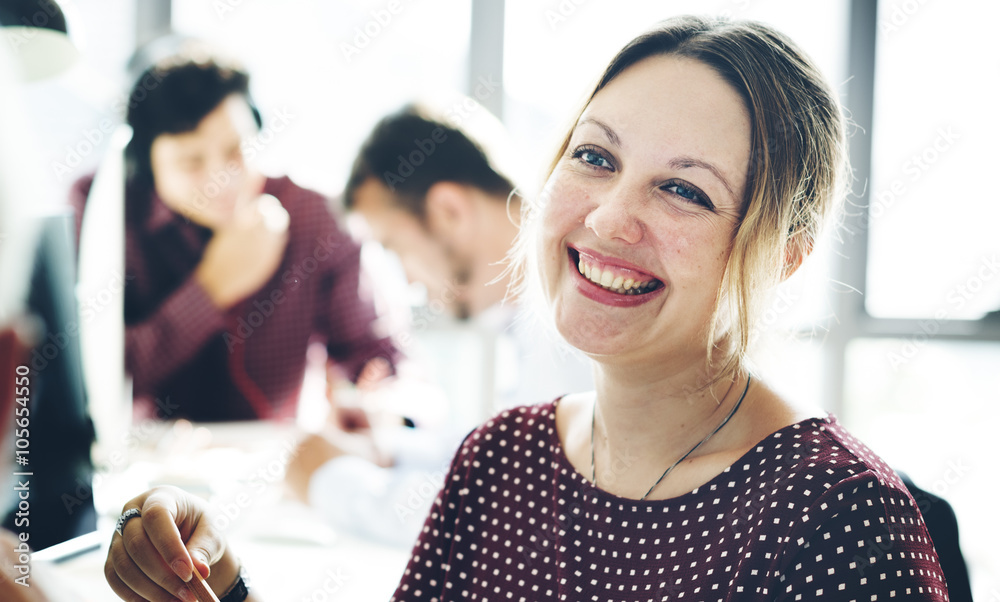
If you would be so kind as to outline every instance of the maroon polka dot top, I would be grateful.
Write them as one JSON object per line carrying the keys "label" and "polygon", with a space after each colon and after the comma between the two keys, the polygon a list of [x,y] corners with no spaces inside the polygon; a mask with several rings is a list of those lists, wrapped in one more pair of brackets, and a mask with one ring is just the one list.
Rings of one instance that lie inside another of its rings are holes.
{"label": "maroon polka dot top", "polygon": [[651,501],[626,500],[596,488],[567,461],[555,429],[556,402],[504,411],[468,436],[454,458],[443,487],[430,512],[393,600],[547,600],[632,602],[674,600],[742,601],[771,600],[948,600],[946,588],[937,556],[913,499],[891,469],[832,418],[805,420],[773,433],[708,483],[674,499]]}

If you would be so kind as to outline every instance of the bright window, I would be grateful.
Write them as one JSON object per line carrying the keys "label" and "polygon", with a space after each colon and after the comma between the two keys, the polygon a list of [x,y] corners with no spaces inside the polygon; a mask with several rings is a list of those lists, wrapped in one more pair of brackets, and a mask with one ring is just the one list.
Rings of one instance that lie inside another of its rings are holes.
{"label": "bright window", "polygon": [[1000,93],[1000,44],[993,28],[1000,16],[1000,4],[970,0],[942,3],[897,0],[879,2],[878,35],[870,212],[870,234],[867,309],[873,316],[901,318],[978,319],[988,312],[1000,309],[1000,194],[992,185],[998,157],[996,141],[1000,136],[1000,114],[997,110],[997,98]]}
{"label": "bright window", "polygon": [[331,195],[341,192],[357,149],[379,118],[421,95],[465,88],[471,9],[470,0],[447,0],[435,3],[432,11],[426,4],[409,1],[326,2],[318,0],[298,0],[283,2],[243,2],[226,11],[231,3],[177,0],[173,2],[173,27],[181,33],[202,37],[223,47],[243,62],[251,75],[251,88],[267,125],[287,113],[289,126],[276,134],[261,153],[262,166],[270,173],[287,174],[303,185]]}

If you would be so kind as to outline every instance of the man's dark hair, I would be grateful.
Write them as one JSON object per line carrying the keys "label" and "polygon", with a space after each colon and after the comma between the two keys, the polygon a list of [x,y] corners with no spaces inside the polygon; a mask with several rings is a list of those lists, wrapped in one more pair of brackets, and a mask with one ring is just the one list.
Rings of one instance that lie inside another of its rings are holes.
{"label": "man's dark hair", "polygon": [[165,65],[161,64],[147,69],[137,80],[129,96],[126,121],[133,129],[132,137],[125,151],[129,182],[141,188],[151,188],[153,183],[150,152],[153,141],[161,134],[177,134],[191,131],[227,97],[233,94],[240,94],[246,97],[259,127],[261,119],[249,99],[249,77],[245,72],[209,61],[186,61]]}
{"label": "man's dark hair", "polygon": [[472,186],[490,195],[507,197],[515,187],[510,179],[496,170],[484,148],[461,130],[441,120],[428,116],[424,110],[416,105],[408,105],[397,112],[384,117],[375,127],[364,143],[353,165],[343,197],[344,205],[349,209],[354,206],[356,190],[370,178],[375,178],[390,189],[398,204],[420,219],[425,218],[426,194],[435,183],[447,181]]}

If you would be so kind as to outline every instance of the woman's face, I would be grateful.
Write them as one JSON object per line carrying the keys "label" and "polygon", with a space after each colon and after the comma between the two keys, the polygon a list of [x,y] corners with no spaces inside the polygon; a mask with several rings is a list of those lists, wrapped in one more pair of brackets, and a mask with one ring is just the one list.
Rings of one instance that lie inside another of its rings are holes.
{"label": "woman's face", "polygon": [[741,97],[711,68],[695,60],[666,55],[648,58],[628,68],[593,98],[574,128],[567,150],[546,184],[540,234],[540,269],[543,286],[558,328],[569,343],[601,361],[678,359],[679,355],[703,358],[708,329],[738,221],[750,154],[751,125]]}

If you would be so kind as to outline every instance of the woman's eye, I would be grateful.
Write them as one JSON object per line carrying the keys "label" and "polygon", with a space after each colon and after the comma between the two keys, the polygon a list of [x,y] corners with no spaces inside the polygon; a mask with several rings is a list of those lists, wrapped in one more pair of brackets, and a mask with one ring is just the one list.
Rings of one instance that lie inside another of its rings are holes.
{"label": "woman's eye", "polygon": [[689,200],[697,200],[698,196],[698,193],[692,189],[680,184],[674,184],[667,187],[666,190],[671,190],[677,195]]}
{"label": "woman's eye", "polygon": [[663,186],[662,189],[667,192],[678,196],[688,201],[701,205],[710,209],[714,208],[713,204],[698,190],[692,187],[679,182],[672,182]]}
{"label": "woman's eye", "polygon": [[610,167],[610,165],[604,158],[597,154],[589,151],[585,151],[581,158],[589,164],[600,167]]}
{"label": "woman's eye", "polygon": [[600,153],[595,150],[588,148],[581,148],[573,153],[573,158],[581,161],[590,166],[603,169],[614,169],[614,165]]}

